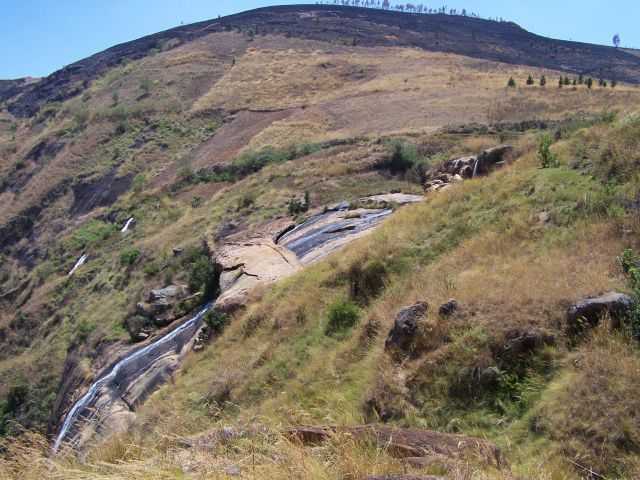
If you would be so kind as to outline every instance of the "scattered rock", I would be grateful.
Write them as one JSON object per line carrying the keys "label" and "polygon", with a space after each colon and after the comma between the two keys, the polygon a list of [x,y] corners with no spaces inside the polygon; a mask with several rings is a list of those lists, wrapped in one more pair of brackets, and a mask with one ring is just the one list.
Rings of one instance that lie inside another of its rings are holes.
{"label": "scattered rock", "polygon": [[146,340],[150,335],[150,331],[152,330],[151,325],[149,318],[138,314],[130,317],[126,319],[124,324],[125,328],[128,332],[133,342],[138,342]]}
{"label": "scattered rock", "polygon": [[451,395],[460,399],[467,399],[478,398],[486,393],[495,391],[499,387],[500,374],[500,370],[495,366],[484,367],[476,366],[474,367],[465,367],[460,370],[456,378],[450,386],[449,391]]}
{"label": "scattered rock", "polygon": [[516,328],[506,332],[504,339],[501,343],[492,346],[492,353],[499,365],[511,366],[526,356],[536,352],[547,346],[554,345],[556,341],[554,335],[544,330],[537,328],[530,328],[522,329]]}
{"label": "scattered rock", "polygon": [[406,194],[397,192],[397,193],[382,194],[361,198],[359,203],[362,203],[373,208],[387,208],[392,205],[403,205],[425,201],[424,195],[418,195]]}
{"label": "scattered rock", "polygon": [[545,224],[549,223],[551,219],[551,216],[549,212],[544,211],[538,214],[538,219],[539,223],[544,225]]}
{"label": "scattered rock", "polygon": [[151,291],[149,295],[149,302],[159,302],[164,301],[168,302],[178,297],[182,297],[186,295],[187,290],[185,286],[177,285],[170,285],[160,289],[156,289]]}
{"label": "scattered rock", "polygon": [[147,319],[157,327],[162,328],[167,326],[176,320],[191,312],[202,303],[202,293],[199,292],[188,297],[188,288],[183,285],[170,285],[160,289],[153,289],[147,297],[147,301],[136,304],[136,314]]}
{"label": "scattered rock", "polygon": [[459,309],[459,304],[456,299],[451,299],[439,307],[439,315],[442,317],[449,317]]}
{"label": "scattered rock", "polygon": [[478,156],[467,156],[449,160],[440,166],[433,169],[427,173],[424,188],[427,193],[441,190],[447,188],[450,184],[481,175],[486,175],[495,169],[499,168],[505,164],[509,155],[513,152],[513,147],[509,145],[501,145],[483,151]]}
{"label": "scattered rock", "polygon": [[172,250],[173,256],[176,257],[181,256],[184,250],[184,249],[180,247],[174,247]]}
{"label": "scattered rock", "polygon": [[403,308],[397,315],[392,328],[385,342],[385,349],[396,357],[408,356],[412,354],[416,339],[420,320],[425,317],[429,307],[427,302],[419,302],[414,305]]}
{"label": "scattered rock", "polygon": [[579,334],[587,328],[596,327],[599,323],[601,318],[606,315],[610,316],[612,328],[619,328],[624,319],[629,315],[633,305],[633,299],[628,295],[616,292],[609,292],[600,296],[586,298],[570,306],[567,312],[567,332],[572,335]]}

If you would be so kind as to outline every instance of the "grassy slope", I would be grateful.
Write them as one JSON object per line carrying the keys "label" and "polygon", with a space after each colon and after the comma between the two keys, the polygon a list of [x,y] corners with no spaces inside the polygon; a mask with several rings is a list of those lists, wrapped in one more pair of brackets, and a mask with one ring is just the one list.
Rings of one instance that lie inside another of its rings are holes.
{"label": "grassy slope", "polygon": [[[70,145],[18,194],[3,194],[2,201],[17,211],[39,196],[51,181],[83,175],[98,176],[112,168],[138,176],[133,188],[113,206],[78,219],[66,215],[72,199],[67,195],[45,213],[45,222],[64,219],[63,231],[43,229],[49,257],[28,274],[36,285],[30,301],[18,310],[2,310],[2,325],[12,324],[0,370],[2,396],[28,383],[28,404],[23,412],[26,425],[42,428],[49,413],[69,346],[88,356],[106,342],[127,340],[122,323],[145,288],[163,283],[170,275],[156,267],[166,265],[175,280],[185,279],[188,267],[170,258],[172,246],[197,245],[204,234],[228,220],[251,226],[286,214],[288,199],[309,189],[315,206],[390,189],[419,190],[416,185],[371,170],[372,161],[386,150],[377,138],[396,132],[409,134],[428,151],[465,154],[499,142],[496,136],[469,139],[432,137],[427,132],[449,122],[559,117],[579,109],[627,108],[638,98],[636,89],[560,91],[551,85],[505,92],[504,85],[511,74],[522,84],[531,70],[412,50],[339,47],[281,38],[257,39],[244,56],[249,40],[241,34],[224,33],[117,68],[90,87],[89,94],[50,108],[52,113],[13,128],[11,119],[1,123],[3,172],[9,172],[41,138],[60,137]],[[596,179],[566,167],[537,171],[532,137],[520,139],[521,157],[514,166],[488,179],[466,183],[419,206],[407,208],[376,234],[271,291],[257,293],[255,302],[211,349],[190,359],[175,385],[164,388],[143,411],[145,425],[161,424],[142,446],[155,448],[160,434],[192,433],[219,422],[356,422],[368,416],[363,402],[379,390],[397,392],[399,423],[486,434],[506,447],[517,441],[527,446],[521,456],[515,448],[509,452],[525,469],[532,438],[523,426],[527,411],[552,409],[567,398],[566,351],[553,352],[551,373],[537,370],[533,390],[548,402],[501,409],[485,399],[470,408],[449,399],[446,386],[458,369],[487,355],[488,344],[511,325],[541,325],[554,330],[562,314],[564,300],[623,285],[614,258],[630,240],[618,233],[627,220],[614,193],[635,198],[635,179],[622,178],[617,189],[605,188],[601,180],[621,170],[611,162],[634,153],[633,125],[616,130],[603,124],[556,145],[565,162],[587,157],[579,166],[598,175]],[[175,193],[167,189],[185,168],[214,164],[216,157],[198,158],[196,147],[210,139],[222,120],[217,109],[243,108],[293,108],[292,116],[274,123],[250,139],[247,149],[365,135],[370,138],[269,167],[234,184],[190,184]],[[381,345],[398,308],[418,299],[427,299],[433,308],[452,295],[461,300],[468,315],[450,324],[432,326],[454,340],[398,371],[385,364]],[[391,274],[385,294],[366,306],[359,326],[348,338],[339,340],[324,336],[327,309],[334,299],[345,297],[348,266],[365,260],[383,262]],[[124,239],[107,224],[85,223],[98,215],[123,221],[132,213],[139,227]],[[93,256],[86,269],[69,282],[64,276],[88,242]],[[324,476],[364,467],[337,454],[336,446]],[[141,259],[131,267],[121,264],[121,252],[132,247],[141,250]],[[568,428],[555,419],[561,433],[541,439],[540,459],[549,452],[548,437],[562,442]],[[215,402],[225,382],[231,384],[230,404],[221,408]],[[537,214],[549,211],[552,223],[540,226]],[[143,131],[149,138],[142,147],[130,147]],[[83,364],[89,378],[97,366],[86,357]],[[378,332],[374,339],[362,339],[365,325]],[[551,379],[556,396],[540,394]],[[591,452],[587,441],[571,452]],[[291,64],[299,74],[292,83]],[[303,452],[291,449],[291,459]]]}
{"label": "grassy slope", "polygon": [[[637,247],[638,226],[634,212],[622,209],[626,199],[635,198],[639,185],[636,176],[611,174],[635,169],[639,122],[631,116],[613,124],[603,123],[571,134],[553,147],[562,159],[559,168],[538,169],[532,135],[519,139],[519,159],[511,166],[487,178],[472,180],[429,198],[426,203],[402,209],[379,230],[337,255],[266,291],[256,293],[250,305],[203,354],[190,357],[175,382],[162,388],[142,409],[138,425],[127,437],[115,439],[89,457],[96,463],[82,466],[56,462],[53,468],[69,479],[91,474],[103,478],[181,478],[186,467],[209,478],[225,478],[220,471],[230,464],[240,464],[248,478],[332,478],[402,470],[386,453],[339,438],[313,453],[270,435],[220,446],[216,457],[181,451],[172,439],[219,425],[323,423],[350,424],[370,419],[365,401],[383,393],[398,413],[392,422],[484,436],[498,443],[508,456],[513,473],[528,478],[579,478],[570,460],[615,478],[634,478],[639,472],[635,456],[640,428],[634,415],[635,379],[640,363],[636,344],[602,330],[573,350],[566,349],[562,323],[566,302],[584,295],[626,286],[615,257],[626,247]],[[527,359],[525,370],[516,377],[504,376],[495,391],[464,399],[456,397],[450,390],[462,368],[491,362],[490,347],[511,327],[539,326],[556,335],[557,344]],[[462,314],[446,321],[430,314],[430,342],[419,357],[400,366],[391,363],[382,348],[397,309],[417,300],[427,300],[434,307],[453,296],[463,304]],[[328,308],[335,299],[347,297],[350,265],[383,262],[389,273],[383,294],[364,305],[360,322],[352,331],[338,338],[325,336]],[[469,465],[460,467],[450,478],[504,478],[500,474]],[[538,215],[545,211],[551,220],[542,225]]]}

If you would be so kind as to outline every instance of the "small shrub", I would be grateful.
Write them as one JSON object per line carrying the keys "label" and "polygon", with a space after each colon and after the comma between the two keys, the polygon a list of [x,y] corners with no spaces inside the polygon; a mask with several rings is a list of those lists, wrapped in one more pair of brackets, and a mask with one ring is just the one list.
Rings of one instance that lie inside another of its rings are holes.
{"label": "small shrub", "polygon": [[110,237],[117,229],[115,225],[98,220],[91,220],[71,235],[71,237],[67,242],[69,248],[76,251],[96,245]]}
{"label": "small shrub", "polygon": [[237,209],[238,211],[249,208],[255,204],[255,195],[252,193],[246,193],[242,195],[238,201],[237,205]]}
{"label": "small shrub", "polygon": [[384,290],[386,280],[388,273],[386,266],[380,261],[372,261],[365,263],[357,262],[352,265],[346,274],[349,281],[350,295],[353,300],[362,305],[366,305],[369,301],[377,296]]}
{"label": "small shrub", "polygon": [[410,169],[418,162],[418,154],[415,145],[401,141],[395,141],[391,143],[391,153],[389,156],[378,163],[377,167],[380,168],[389,170],[392,174],[403,173],[407,172]]}
{"label": "small shrub", "polygon": [[200,207],[201,206],[203,201],[202,197],[198,196],[194,196],[191,201],[191,207],[195,209]]}
{"label": "small shrub", "polygon": [[140,85],[139,86],[144,95],[148,95],[152,89],[153,83],[150,79],[145,77],[140,81]]}
{"label": "small shrub", "polygon": [[328,321],[325,334],[331,336],[345,333],[358,323],[361,313],[360,308],[354,303],[348,300],[339,300],[330,305],[328,312]]}
{"label": "small shrub", "polygon": [[146,263],[143,268],[143,271],[146,276],[151,277],[157,275],[161,270],[161,266],[159,261],[152,261]]}
{"label": "small shrub", "polygon": [[207,302],[213,299],[217,295],[218,289],[218,275],[207,253],[204,248],[193,249],[184,255],[183,261],[189,272],[188,277],[188,281],[189,289],[193,292],[203,291],[203,301]]}
{"label": "small shrub", "polygon": [[510,77],[508,81],[507,86],[509,88],[515,88],[516,86],[516,82],[514,78],[512,77]]}
{"label": "small shrub", "polygon": [[629,319],[629,326],[632,336],[637,339],[640,339],[640,257],[631,249],[626,249],[618,259],[621,266],[628,279],[628,284],[632,291],[632,296],[634,300],[634,306]]}
{"label": "small shrub", "polygon": [[76,329],[76,336],[79,342],[85,342],[89,337],[91,333],[95,330],[96,324],[85,319],[83,319],[77,324]]}
{"label": "small shrub", "polygon": [[550,148],[553,142],[552,138],[549,134],[545,134],[540,137],[538,145],[538,159],[542,168],[550,168],[558,166],[558,161],[556,155],[551,152]]}
{"label": "small shrub", "polygon": [[305,200],[301,201],[295,198],[291,199],[288,204],[288,211],[289,215],[294,216],[298,214],[307,212],[309,208],[309,203],[308,192],[305,192]]}
{"label": "small shrub", "polygon": [[120,262],[122,266],[130,266],[134,265],[141,256],[141,251],[136,248],[130,248],[123,251],[120,256]]}
{"label": "small shrub", "polygon": [[547,83],[546,76],[542,75],[540,79],[540,86],[544,87],[545,85],[546,87],[546,81]]}
{"label": "small shrub", "polygon": [[526,84],[529,86],[534,85],[534,80],[532,76],[530,74],[527,79]]}
{"label": "small shrub", "polygon": [[218,311],[214,309],[210,309],[205,315],[204,318],[204,322],[214,334],[221,334],[224,329],[229,322],[229,316],[226,314]]}
{"label": "small shrub", "polygon": [[132,188],[135,193],[141,193],[144,188],[145,182],[146,184],[146,179],[145,175],[141,173],[135,176],[132,182]]}
{"label": "small shrub", "polygon": [[243,337],[248,338],[252,336],[262,324],[265,320],[265,316],[261,313],[251,313],[248,317],[243,326],[242,331]]}

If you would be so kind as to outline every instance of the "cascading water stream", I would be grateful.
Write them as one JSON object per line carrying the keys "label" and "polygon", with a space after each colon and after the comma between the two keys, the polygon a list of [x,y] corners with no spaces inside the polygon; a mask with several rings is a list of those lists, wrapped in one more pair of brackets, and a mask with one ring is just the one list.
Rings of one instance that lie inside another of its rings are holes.
{"label": "cascading water stream", "polygon": [[[55,440],[53,447],[54,453],[58,451],[76,421],[80,420],[80,415],[84,409],[88,408],[94,400],[100,390],[116,380],[119,372],[126,367],[145,355],[150,355],[159,351],[161,346],[175,339],[182,333],[192,328],[196,331],[206,312],[211,308],[212,304],[208,304],[195,315],[195,316],[164,336],[147,346],[128,355],[119,361],[114,365],[103,375],[91,385],[87,392],[79,399],[75,403],[65,418],[62,426]],[[146,369],[151,368],[152,364],[148,364]]]}
{"label": "cascading water stream", "polygon": [[77,269],[83,265],[86,261],[88,259],[88,255],[86,254],[82,254],[80,258],[75,263],[73,268],[69,271],[68,275],[69,277],[73,275]]}
{"label": "cascading water stream", "polygon": [[121,233],[126,233],[128,230],[131,224],[134,220],[134,217],[132,217],[128,219],[125,224],[121,230]]}

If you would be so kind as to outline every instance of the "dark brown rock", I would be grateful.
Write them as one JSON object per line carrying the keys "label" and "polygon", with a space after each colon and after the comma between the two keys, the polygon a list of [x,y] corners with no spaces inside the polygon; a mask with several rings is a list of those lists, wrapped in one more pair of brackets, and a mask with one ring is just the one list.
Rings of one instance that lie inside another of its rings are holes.
{"label": "dark brown rock", "polygon": [[427,313],[429,307],[427,302],[419,302],[413,305],[403,308],[398,314],[395,320],[394,325],[389,334],[385,342],[385,349],[395,357],[408,356],[412,354],[418,332],[420,320],[424,318]]}
{"label": "dark brown rock", "polygon": [[612,328],[619,328],[621,324],[630,313],[634,303],[632,298],[628,295],[616,292],[610,292],[596,297],[590,297],[582,300],[570,306],[567,312],[567,332],[571,335],[575,335],[584,331],[585,329],[597,326],[602,318],[608,315],[611,320],[611,324]]}
{"label": "dark brown rock", "polygon": [[503,341],[492,346],[492,353],[499,365],[508,367],[521,360],[527,356],[536,352],[547,346],[555,345],[555,339],[554,335],[542,329],[532,327],[530,328],[518,328],[507,331]]}
{"label": "dark brown rock", "polygon": [[459,309],[459,304],[456,299],[451,299],[439,307],[439,315],[442,317],[449,317]]}

